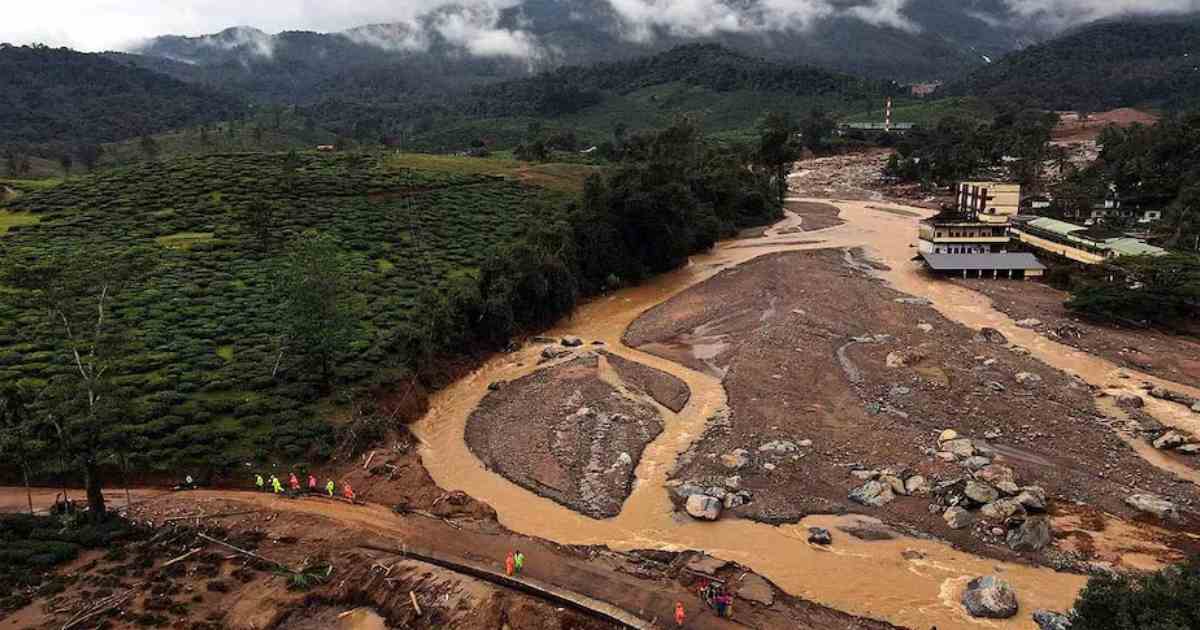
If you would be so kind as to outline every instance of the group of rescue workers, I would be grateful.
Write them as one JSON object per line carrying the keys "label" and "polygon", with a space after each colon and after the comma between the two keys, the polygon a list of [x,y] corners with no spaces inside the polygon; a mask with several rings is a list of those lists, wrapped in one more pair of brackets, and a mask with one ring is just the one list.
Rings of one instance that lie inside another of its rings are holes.
{"label": "group of rescue workers", "polygon": [[[290,472],[287,481],[287,487],[275,474],[265,478],[261,473],[255,475],[255,485],[259,491],[270,492],[279,495],[294,497],[300,496],[302,492],[302,485],[300,479],[295,472]],[[349,481],[341,480],[341,496],[351,503],[355,503],[355,493]],[[307,477],[307,494],[321,494],[316,477],[310,473]],[[328,479],[324,487],[324,491],[331,499],[337,495],[338,486],[333,479]]]}

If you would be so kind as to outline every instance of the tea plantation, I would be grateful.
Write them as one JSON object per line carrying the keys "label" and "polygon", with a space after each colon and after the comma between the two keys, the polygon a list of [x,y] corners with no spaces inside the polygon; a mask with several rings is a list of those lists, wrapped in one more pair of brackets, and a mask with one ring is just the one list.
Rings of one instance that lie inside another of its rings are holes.
{"label": "tea plantation", "polygon": [[[367,384],[391,377],[406,363],[390,339],[408,322],[421,291],[442,286],[461,274],[471,274],[492,247],[516,240],[533,225],[559,222],[566,195],[495,176],[407,168],[371,155],[226,154],[165,160],[68,180],[55,188],[23,194],[0,211],[26,217],[0,236],[0,255],[34,256],[71,251],[85,242],[115,251],[141,244],[160,247],[165,260],[154,275],[120,300],[116,315],[132,332],[136,352],[124,361],[118,381],[136,402],[131,413],[140,467],[160,468],[189,464],[225,467],[256,459],[318,457],[329,453],[332,430],[319,412],[320,387],[295,366],[271,377],[277,353],[272,282],[287,238],[310,228],[335,236],[360,270],[364,333],[352,352],[338,362],[337,379],[344,384]],[[0,300],[0,343],[0,382],[17,379],[36,388],[71,368],[63,351],[29,332],[45,318],[10,288],[0,287],[16,299]],[[243,219],[249,206],[265,202],[277,204],[279,218],[268,243],[262,243]]]}

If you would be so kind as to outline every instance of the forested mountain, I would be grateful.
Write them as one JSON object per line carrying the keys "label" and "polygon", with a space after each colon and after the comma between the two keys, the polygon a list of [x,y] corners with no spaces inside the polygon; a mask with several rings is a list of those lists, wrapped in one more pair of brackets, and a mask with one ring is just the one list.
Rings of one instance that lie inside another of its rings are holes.
{"label": "forested mountain", "polygon": [[1200,15],[1177,19],[1130,19],[1102,22],[1078,29],[1060,38],[1013,53],[993,64],[977,71],[968,78],[946,90],[952,94],[967,94],[995,98],[1020,98],[1049,109],[1082,109],[1096,111],[1125,106],[1146,105],[1181,109],[1195,104],[1200,96]]}
{"label": "forested mountain", "polygon": [[813,67],[774,62],[746,55],[715,44],[692,44],[655,55],[625,61],[585,66],[564,67],[532,77],[478,86],[448,98],[440,96],[382,101],[378,100],[332,99],[300,110],[305,115],[338,132],[362,141],[395,137],[411,148],[439,150],[464,147],[480,138],[508,147],[528,139],[529,128],[568,130],[586,144],[608,138],[618,126],[630,131],[666,126],[679,114],[697,114],[702,127],[709,132],[751,128],[766,111],[848,110],[881,103],[897,87],[892,83],[858,78]]}
{"label": "forested mountain", "polygon": [[108,142],[190,125],[242,116],[248,110],[241,100],[134,66],[120,63],[101,55],[80,53],[64,49],[0,45],[0,145],[60,142],[74,144]]}
{"label": "forested mountain", "polygon": [[398,98],[434,88],[469,85],[523,77],[559,67],[618,61],[653,54],[691,43],[715,43],[752,55],[881,79],[926,80],[959,76],[1009,51],[1048,35],[1049,29],[1015,18],[1003,0],[912,0],[899,9],[899,23],[865,19],[854,12],[857,2],[835,3],[839,10],[792,23],[778,22],[780,15],[765,12],[759,0],[731,4],[759,22],[725,30],[707,25],[677,25],[664,21],[632,22],[607,0],[524,0],[508,8],[481,15],[478,9],[454,5],[441,7],[410,22],[369,25],[337,33],[289,32],[270,34],[248,27],[237,27],[200,37],[160,36],[136,48],[129,60],[180,79],[222,87],[264,101],[313,103],[333,96],[389,96]]}

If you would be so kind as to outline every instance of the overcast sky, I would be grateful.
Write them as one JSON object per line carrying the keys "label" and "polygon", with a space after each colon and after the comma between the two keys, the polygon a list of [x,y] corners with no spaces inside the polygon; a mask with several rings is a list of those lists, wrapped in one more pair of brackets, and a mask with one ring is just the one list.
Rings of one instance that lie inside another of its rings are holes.
{"label": "overcast sky", "polygon": [[[124,48],[143,39],[162,34],[208,34],[236,24],[253,26],[272,33],[284,30],[337,31],[370,23],[406,21],[449,0],[4,0],[5,8],[0,14],[0,42],[24,44],[37,42],[89,51]],[[608,0],[630,25],[630,36],[648,33],[647,25],[669,26],[684,32],[745,31],[783,24],[798,28],[835,10],[830,0],[759,0],[759,9],[752,14],[731,8],[721,0]],[[1177,11],[1200,10],[1200,0],[1004,0],[1013,10],[1021,14],[1065,24],[1131,11]],[[854,9],[854,14],[869,22],[907,27],[900,10],[908,0],[864,0],[865,6]],[[503,5],[517,0],[467,0],[458,4]]]}

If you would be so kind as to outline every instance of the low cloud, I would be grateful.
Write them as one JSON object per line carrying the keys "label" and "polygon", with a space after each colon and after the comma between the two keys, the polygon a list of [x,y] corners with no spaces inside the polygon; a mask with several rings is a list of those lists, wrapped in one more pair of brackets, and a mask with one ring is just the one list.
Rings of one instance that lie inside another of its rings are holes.
{"label": "low cloud", "polygon": [[536,37],[526,30],[499,28],[501,6],[493,4],[479,4],[471,6],[460,6],[436,12],[429,26],[449,43],[463,48],[472,55],[490,57],[510,57],[522,59],[537,59],[543,55],[543,50]]}
{"label": "low cloud", "polygon": [[608,0],[623,25],[625,38],[637,41],[652,39],[657,31],[662,30],[676,36],[707,36],[722,33],[757,33],[806,30],[819,20],[837,17],[856,18],[869,23],[912,31],[919,30],[901,11],[909,0],[863,0],[855,4],[834,0],[752,0],[734,3],[730,0]]}
{"label": "low cloud", "polygon": [[394,22],[390,23],[368,25],[344,31],[341,35],[361,45],[372,46],[395,52],[414,52],[427,50],[429,46],[429,38],[424,29],[414,22]]}
{"label": "low cloud", "polygon": [[1044,21],[1057,28],[1067,27],[1099,19],[1126,14],[1167,14],[1200,11],[1200,0],[1005,0],[1005,3],[1012,12],[1022,17]]}

